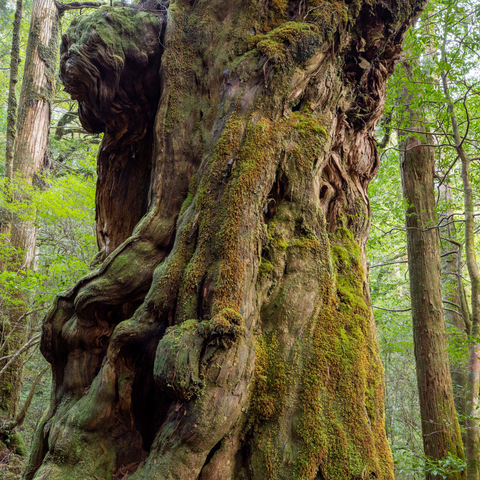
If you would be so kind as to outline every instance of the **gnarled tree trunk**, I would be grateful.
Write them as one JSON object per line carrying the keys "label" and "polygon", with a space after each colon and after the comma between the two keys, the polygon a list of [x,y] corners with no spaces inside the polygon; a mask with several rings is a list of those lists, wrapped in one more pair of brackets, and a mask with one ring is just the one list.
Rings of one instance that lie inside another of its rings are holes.
{"label": "gnarled tree trunk", "polygon": [[44,323],[42,351],[53,368],[54,385],[50,408],[40,424],[26,477],[57,479],[109,478],[127,466],[135,479],[340,479],[393,478],[392,461],[384,431],[383,375],[368,294],[363,249],[370,219],[366,188],[379,166],[373,131],[382,113],[385,83],[399,55],[402,37],[424,2],[411,0],[402,4],[379,2],[243,2],[236,0],[203,2],[174,0],[161,20],[136,8],[104,8],[70,26],[63,40],[61,75],[69,91],[78,99],[84,128],[107,132],[99,159],[97,206],[99,242],[104,260],[100,267],[59,298]]}

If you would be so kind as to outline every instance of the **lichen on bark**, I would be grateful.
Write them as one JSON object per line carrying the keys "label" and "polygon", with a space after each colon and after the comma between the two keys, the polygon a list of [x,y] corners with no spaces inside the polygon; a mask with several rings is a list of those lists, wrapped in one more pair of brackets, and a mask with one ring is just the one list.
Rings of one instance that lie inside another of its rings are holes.
{"label": "lichen on bark", "polygon": [[[370,219],[366,189],[379,165],[372,132],[381,115],[387,76],[392,72],[406,28],[419,13],[423,2],[403,2],[402,7],[378,2],[248,2],[216,0],[209,2],[176,0],[169,5],[158,54],[161,59],[159,82],[145,87],[160,94],[155,119],[144,119],[153,128],[149,188],[139,191],[148,204],[133,230],[123,229],[122,240],[98,268],[59,298],[44,323],[42,351],[53,367],[54,383],[51,406],[41,425],[27,478],[39,478],[48,471],[51,479],[110,477],[124,465],[139,464],[131,479],[326,479],[393,478],[391,457],[383,427],[382,372],[368,294],[363,249]],[[107,225],[117,220],[100,195],[96,206]],[[126,150],[112,123],[111,149]],[[101,38],[79,31],[80,49]],[[73,55],[68,38],[64,44],[63,59]],[[89,109],[104,111],[98,94]],[[106,181],[116,173],[106,161]],[[92,29],[92,16],[71,28],[87,25]],[[115,39],[112,52],[125,41]],[[76,80],[76,66],[72,65],[72,85]],[[117,9],[103,8],[107,16]]]}

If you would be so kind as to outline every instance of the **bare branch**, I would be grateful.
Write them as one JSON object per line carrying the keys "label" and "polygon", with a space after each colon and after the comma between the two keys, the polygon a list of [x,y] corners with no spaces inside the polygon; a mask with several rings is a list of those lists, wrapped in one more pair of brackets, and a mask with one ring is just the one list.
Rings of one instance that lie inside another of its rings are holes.
{"label": "bare branch", "polygon": [[39,334],[33,337],[16,352],[13,354],[5,356],[1,358],[0,359],[1,360],[10,359],[0,371],[0,375],[2,375],[7,368],[9,367],[12,362],[26,350],[27,350],[40,342],[40,340],[41,334]]}
{"label": "bare branch", "polygon": [[372,305],[373,308],[382,310],[390,312],[406,312],[411,311],[411,306],[410,308],[402,309],[389,309]]}

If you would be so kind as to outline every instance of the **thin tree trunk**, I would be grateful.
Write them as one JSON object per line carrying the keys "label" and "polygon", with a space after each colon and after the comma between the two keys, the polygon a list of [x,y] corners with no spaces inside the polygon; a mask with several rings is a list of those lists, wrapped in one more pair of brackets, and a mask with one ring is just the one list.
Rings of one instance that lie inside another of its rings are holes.
{"label": "thin tree trunk", "polygon": [[18,104],[16,94],[16,85],[18,82],[18,75],[20,60],[20,48],[21,32],[20,34],[23,6],[23,0],[17,0],[14,20],[13,25],[10,69],[9,92],[8,96],[7,117],[6,150],[6,167],[5,174],[8,179],[13,178],[13,168],[14,146],[16,135],[17,111]]}
{"label": "thin tree trunk", "polygon": [[[445,459],[448,453],[464,460],[463,446],[455,410],[453,392],[447,351],[445,323],[443,313],[440,262],[439,234],[436,224],[434,185],[434,153],[432,148],[422,144],[432,144],[431,139],[412,135],[401,142],[401,168],[404,197],[409,206],[406,212],[407,244],[416,367],[420,404],[424,450],[426,455],[433,460]],[[455,473],[447,477],[453,479],[465,478],[465,473]],[[428,479],[436,479],[437,475],[427,474]]]}
{"label": "thin tree trunk", "polygon": [[[40,175],[45,162],[50,121],[50,105],[55,89],[55,81],[60,35],[60,19],[54,0],[34,0],[32,7],[32,15],[25,62],[17,124],[17,136],[15,142],[12,167],[12,188],[11,193],[13,201],[25,199],[20,185],[24,182],[32,186],[35,175]],[[19,271],[25,271],[31,268],[34,262],[36,233],[34,223],[14,218],[11,227],[11,243],[18,253],[15,259]],[[0,378],[0,383],[3,387],[0,392],[0,404],[4,408],[8,407],[9,416],[14,417],[18,407],[22,373],[23,358],[19,357]],[[23,344],[26,336],[26,326],[21,324],[10,338],[9,351],[14,351]],[[22,304],[26,304],[27,298],[18,298],[20,306],[13,308],[9,315],[12,321],[22,316]],[[7,326],[3,325],[4,334],[8,335]]]}
{"label": "thin tree trunk", "polygon": [[[13,164],[14,144],[16,136],[17,106],[16,85],[18,81],[18,74],[20,59],[20,41],[21,37],[20,33],[23,5],[23,0],[17,0],[16,8],[13,26],[10,71],[9,92],[8,96],[7,117],[6,152],[5,177],[4,194],[7,201],[11,199],[11,193],[13,174]],[[0,375],[0,411],[8,411],[11,403],[12,380],[15,382],[14,378],[10,378]],[[11,233],[12,219],[11,212],[5,209],[0,216],[0,233],[4,235],[0,240],[1,242],[10,242],[9,234]],[[2,338],[12,337],[12,326],[7,323],[0,323],[0,330]],[[0,261],[0,271],[9,268],[16,259],[5,259],[5,261]],[[16,342],[13,342],[12,347],[8,346],[10,348],[14,348]],[[7,315],[3,318],[7,319]]]}
{"label": "thin tree trunk", "polygon": [[472,319],[471,338],[469,345],[468,378],[466,398],[467,406],[467,456],[468,480],[480,480],[480,430],[478,418],[479,393],[480,347],[478,340],[480,336],[480,308],[479,304],[480,286],[480,274],[477,263],[474,245],[474,207],[473,194],[469,176],[469,158],[465,155],[461,155],[462,165],[462,179],[464,190],[465,220],[465,246],[467,265],[471,282]]}
{"label": "thin tree trunk", "polygon": [[[480,334],[480,273],[476,259],[475,249],[474,222],[474,205],[473,192],[469,174],[470,160],[463,146],[453,103],[451,99],[446,72],[442,72],[442,82],[447,105],[450,115],[456,150],[462,165],[462,178],[464,198],[465,222],[465,250],[467,266],[471,283],[471,303],[472,307],[471,328],[471,335],[469,343],[468,378],[466,393],[467,423],[467,443],[466,447],[468,480],[480,480],[480,427],[478,419],[480,376],[480,345],[478,341]],[[445,45],[442,54],[442,60],[446,62]]]}
{"label": "thin tree trunk", "polygon": [[[382,112],[386,81],[400,55],[400,43],[407,28],[424,5],[414,0],[390,7],[383,2],[321,3],[308,9],[302,0],[288,4],[226,0],[199,2],[173,0],[162,22],[138,9],[104,7],[69,26],[62,44],[61,75],[67,89],[79,102],[80,119],[87,130],[106,132],[98,161],[97,224],[103,256],[108,255],[99,268],[58,299],[44,323],[41,350],[52,366],[54,384],[49,411],[39,424],[25,478],[110,478],[123,468],[138,469],[131,478],[155,480],[312,479],[393,479],[393,464],[384,429],[383,378],[365,271],[364,246],[369,224],[368,183],[376,173],[379,161],[373,134]],[[131,110],[155,92],[160,95],[155,121],[149,109]],[[136,162],[151,180],[122,178],[120,168],[135,170]],[[132,187],[138,196],[116,198],[116,184],[121,195]],[[150,2],[160,13],[167,9],[159,3]]]}
{"label": "thin tree trunk", "polygon": [[[455,226],[449,225],[440,229],[440,252],[442,256],[441,264],[443,297],[448,303],[444,303],[444,315],[447,326],[456,328],[456,332],[452,334],[449,340],[454,347],[460,343],[466,342],[467,336],[470,332],[470,320],[463,301],[464,292],[457,277],[459,262],[461,265],[461,246],[454,240]],[[450,366],[455,405],[461,428],[465,430],[466,404],[465,400],[468,372],[468,359],[460,355],[454,359],[450,358]],[[447,182],[440,187],[444,202],[447,206],[452,200],[451,187]],[[440,220],[448,218],[452,211],[449,207],[441,216]],[[462,438],[466,446],[466,434],[462,434]]]}

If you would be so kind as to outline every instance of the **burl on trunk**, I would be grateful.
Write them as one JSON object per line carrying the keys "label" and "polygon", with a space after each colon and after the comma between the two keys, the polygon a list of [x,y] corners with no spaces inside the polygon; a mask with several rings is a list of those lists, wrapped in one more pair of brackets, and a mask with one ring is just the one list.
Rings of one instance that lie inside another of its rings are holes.
{"label": "burl on trunk", "polygon": [[393,479],[392,461],[384,431],[383,375],[368,294],[363,250],[369,224],[368,184],[379,166],[373,131],[382,112],[386,80],[400,54],[400,44],[407,28],[423,7],[423,0],[393,1],[175,0],[168,6],[154,2],[138,7],[104,7],[72,24],[63,39],[61,75],[68,91],[79,101],[83,124],[89,130],[106,132],[98,159],[97,226],[101,266],[60,297],[44,322],[42,351],[52,366],[54,378],[51,404],[38,429],[26,478],[72,479],[111,478],[130,471],[132,479],[232,480],[237,479]]}

